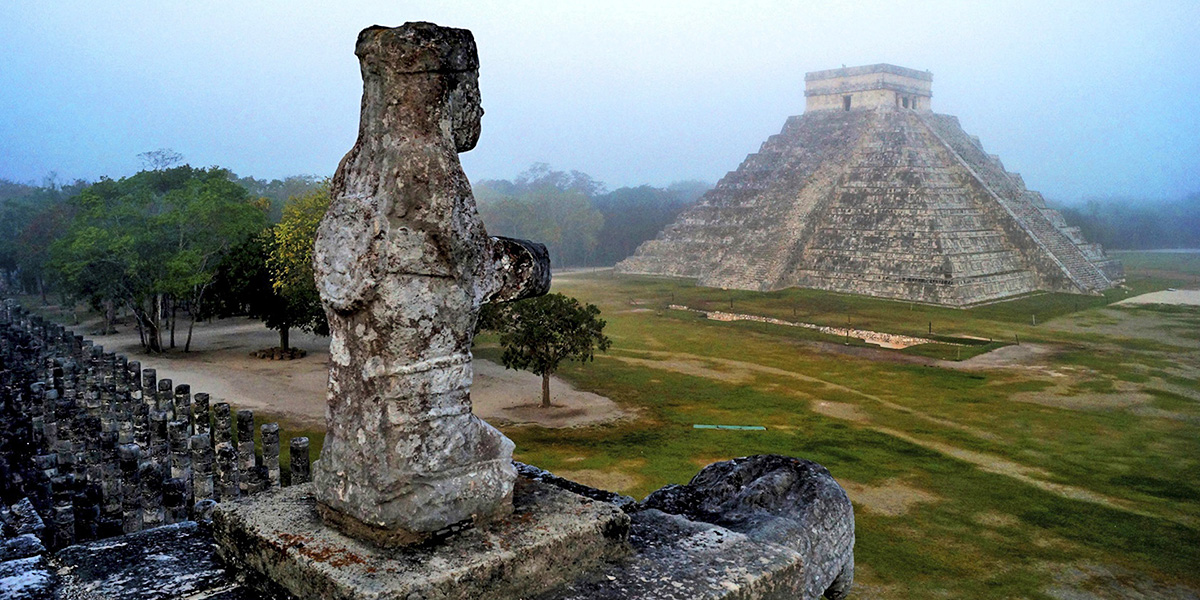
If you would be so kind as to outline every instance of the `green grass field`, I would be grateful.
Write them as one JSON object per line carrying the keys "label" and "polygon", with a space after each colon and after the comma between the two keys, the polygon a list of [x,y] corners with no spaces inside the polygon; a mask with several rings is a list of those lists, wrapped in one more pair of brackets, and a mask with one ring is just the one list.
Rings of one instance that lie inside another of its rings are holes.
{"label": "green grass field", "polygon": [[[758,293],[712,290],[673,279],[616,277],[607,271],[558,277],[554,289],[601,306],[615,347],[592,363],[565,367],[559,374],[577,387],[610,397],[638,417],[609,426],[556,430],[527,426],[504,429],[517,443],[517,458],[569,476],[592,477],[637,498],[665,484],[684,482],[711,461],[758,453],[781,453],[817,460],[849,490],[857,516],[858,598],[1051,598],[1058,587],[1089,591],[1100,599],[1141,593],[1164,598],[1200,588],[1200,344],[1200,308],[1114,308],[1108,304],[1128,295],[1200,282],[1200,255],[1138,255],[1129,262],[1130,291],[1116,290],[1103,297],[1043,294],[965,311],[807,290]],[[665,309],[668,304],[727,311],[734,312],[831,325],[924,336],[969,336],[994,340],[971,347],[971,355],[1007,344],[1011,359],[995,369],[963,369],[942,343],[900,350],[867,350],[861,343],[802,329],[760,323],[708,321],[694,313]],[[695,424],[764,425],[767,431],[696,430]],[[495,358],[496,349],[482,346],[478,354]]]}

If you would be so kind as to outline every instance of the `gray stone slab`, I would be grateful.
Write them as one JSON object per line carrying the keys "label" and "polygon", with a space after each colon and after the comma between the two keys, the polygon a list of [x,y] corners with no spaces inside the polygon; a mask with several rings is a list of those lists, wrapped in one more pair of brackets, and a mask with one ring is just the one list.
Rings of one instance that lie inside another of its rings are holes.
{"label": "gray stone slab", "polygon": [[271,597],[255,590],[249,590],[227,575],[223,565],[216,560],[212,535],[193,522],[182,522],[122,536],[63,548],[55,557],[54,561],[60,581],[56,598],[60,600],[156,600],[202,598],[252,599]]}
{"label": "gray stone slab", "polygon": [[455,532],[418,546],[390,549],[353,539],[324,524],[318,514],[311,483],[220,505],[214,515],[214,530],[221,555],[230,565],[260,573],[302,599],[334,600],[440,598],[502,599],[527,597],[575,580],[628,553],[629,517],[615,506],[593,500],[544,483],[518,477],[513,496],[514,513],[503,519]]}
{"label": "gray stone slab", "polygon": [[46,549],[39,538],[32,534],[25,534],[0,542],[0,562],[23,558],[27,558],[45,553]]}
{"label": "gray stone slab", "polygon": [[7,600],[53,600],[57,580],[44,557],[40,556],[26,558],[0,562],[0,598]]}
{"label": "gray stone slab", "polygon": [[721,527],[650,509],[633,514],[629,540],[635,553],[626,560],[610,564],[587,578],[582,578],[564,587],[538,596],[536,600],[612,600],[632,598],[652,598],[656,600],[778,600],[804,598],[804,561],[798,552],[777,544],[758,542],[743,534]]}

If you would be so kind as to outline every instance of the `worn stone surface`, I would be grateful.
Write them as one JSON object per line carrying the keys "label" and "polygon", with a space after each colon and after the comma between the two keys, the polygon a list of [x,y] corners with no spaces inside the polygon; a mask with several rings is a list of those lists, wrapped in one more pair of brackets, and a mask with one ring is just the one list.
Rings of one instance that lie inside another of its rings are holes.
{"label": "worn stone surface", "polygon": [[[845,111],[827,103],[788,119],[780,133],[771,137],[688,211],[616,267],[619,273],[686,276],[705,286],[757,290],[805,287],[958,306],[964,306],[1042,290],[1095,294],[1124,280],[1120,263],[1107,257],[1098,245],[1089,243],[1041,198],[961,128],[955,117],[930,112],[927,73],[876,64],[887,68],[866,73],[855,67],[810,80],[810,101],[860,95],[862,101]],[[899,103],[916,99],[916,108]]]}
{"label": "worn stone surface", "polygon": [[25,534],[0,541],[0,562],[31,557],[45,553],[46,549],[39,538],[33,534]]}
{"label": "worn stone surface", "polygon": [[542,294],[549,288],[549,262],[543,245],[487,236],[456,154],[472,149],[479,137],[481,109],[477,81],[478,58],[470,31],[411,22],[399,28],[372,27],[361,32],[356,47],[364,83],[359,137],[334,174],[330,207],[318,229],[314,259],[315,275],[331,330],[327,432],[320,459],[312,466],[316,497],[333,524],[383,543],[411,543],[453,524],[503,516],[508,511],[515,473],[511,463],[513,442],[471,413],[469,390],[472,377],[470,347],[480,304]]}
{"label": "worn stone surface", "polygon": [[59,600],[144,600],[204,598],[283,600],[284,595],[246,587],[228,575],[222,564],[216,560],[212,535],[192,522],[188,521],[105,540],[71,546],[60,551],[52,561],[58,577],[55,597]]}
{"label": "worn stone surface", "polygon": [[760,542],[747,535],[718,526],[649,509],[633,513],[630,538],[634,553],[628,560],[612,563],[585,578],[573,582],[565,587],[539,595],[536,600],[614,600],[632,598],[653,598],[657,600],[784,600],[816,598],[804,595],[804,560],[799,553],[782,545]]}
{"label": "worn stone surface", "polygon": [[7,600],[50,600],[55,598],[54,594],[57,587],[57,579],[43,555],[0,562],[0,598]]}
{"label": "worn stone surface", "polygon": [[850,499],[824,467],[812,461],[777,455],[759,455],[715,463],[705,468],[687,484],[667,486],[647,496],[638,506],[684,516],[693,520],[721,526],[746,535],[755,541],[783,546],[798,553],[802,562],[803,598],[815,598],[823,594],[832,599],[842,598],[848,593],[853,577],[854,516]]}
{"label": "worn stone surface", "polygon": [[311,483],[219,506],[213,518],[220,554],[233,565],[265,576],[302,599],[366,599],[454,598],[497,599],[522,598],[577,579],[626,554],[630,518],[617,507],[571,493],[547,484],[522,478],[515,485],[513,514],[489,523],[460,529],[418,545],[389,550],[352,537],[326,526],[318,515]]}
{"label": "worn stone surface", "polygon": [[6,530],[11,530],[13,535],[18,535],[32,534],[40,537],[45,527],[43,520],[37,512],[30,498],[25,497],[12,506],[9,515],[9,519],[6,525]]}
{"label": "worn stone surface", "polygon": [[571,480],[557,476],[550,472],[534,466],[514,461],[514,466],[520,476],[532,480],[542,482],[591,499],[612,504],[623,510],[628,510],[636,506],[636,500],[631,497],[581,484]]}

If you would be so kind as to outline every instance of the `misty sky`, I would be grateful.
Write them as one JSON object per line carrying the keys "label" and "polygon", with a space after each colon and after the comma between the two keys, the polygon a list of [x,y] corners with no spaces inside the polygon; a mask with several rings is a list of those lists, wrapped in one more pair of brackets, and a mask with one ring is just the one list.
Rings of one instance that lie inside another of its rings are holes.
{"label": "misty sky", "polygon": [[655,2],[380,2],[4,0],[0,3],[0,178],[39,183],[52,171],[61,180],[127,176],[139,170],[138,152],[171,147],[194,166],[221,165],[241,174],[271,179],[291,174],[329,175],[356,138],[361,82],[353,48],[358,30],[371,24],[396,25],[419,19],[473,30],[479,48],[484,115],[482,141],[462,160],[470,178],[510,178],[534,162],[587,172],[611,187],[699,178],[713,183],[781,128],[787,116],[804,112],[803,76],[806,71],[884,62],[933,72],[933,110],[958,116],[965,130],[1047,197],[1065,201],[1101,196],[1174,199],[1200,190],[1200,2],[1018,1],[988,2]]}

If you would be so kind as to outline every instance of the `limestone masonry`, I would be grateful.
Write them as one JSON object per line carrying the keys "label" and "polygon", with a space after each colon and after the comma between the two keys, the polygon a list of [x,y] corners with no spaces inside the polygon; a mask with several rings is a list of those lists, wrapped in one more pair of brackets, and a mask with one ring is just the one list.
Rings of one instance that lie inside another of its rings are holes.
{"label": "limestone masonry", "polygon": [[1123,282],[1123,268],[1097,244],[1089,243],[1034,191],[1026,189],[1020,175],[1006,171],[998,157],[986,153],[978,139],[963,132],[956,117],[930,112],[931,73],[884,64],[810,72],[806,75],[806,114],[789,118],[780,133],[771,137],[674,223],[617,266],[617,272],[697,278],[699,285],[762,291],[803,287],[957,306],[965,306],[1043,290],[1094,294]]}

